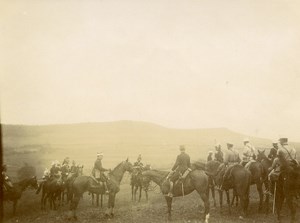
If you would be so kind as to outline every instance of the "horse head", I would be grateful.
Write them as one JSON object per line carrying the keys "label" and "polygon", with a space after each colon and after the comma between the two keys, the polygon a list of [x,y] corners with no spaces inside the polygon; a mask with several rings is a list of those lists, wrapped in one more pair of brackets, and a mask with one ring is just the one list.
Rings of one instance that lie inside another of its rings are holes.
{"label": "horse head", "polygon": [[258,154],[257,155],[256,160],[259,162],[264,159],[267,158],[265,154],[265,149],[263,150],[258,150]]}
{"label": "horse head", "polygon": [[127,171],[131,173],[133,170],[133,165],[130,163],[128,157],[124,162],[123,160],[123,164],[125,171]]}
{"label": "horse head", "polygon": [[39,188],[38,187],[38,182],[36,176],[32,176],[34,177],[30,178],[29,182],[29,186],[30,186],[35,189]]}

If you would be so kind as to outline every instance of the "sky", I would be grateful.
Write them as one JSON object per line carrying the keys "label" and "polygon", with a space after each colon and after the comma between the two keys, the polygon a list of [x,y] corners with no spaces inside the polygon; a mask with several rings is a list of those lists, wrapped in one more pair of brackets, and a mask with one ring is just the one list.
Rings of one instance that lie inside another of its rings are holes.
{"label": "sky", "polygon": [[300,141],[300,2],[296,0],[252,0],[247,1],[227,0],[105,0],[94,1],[44,0],[5,0],[0,2],[0,64],[1,122],[8,124],[47,124],[131,120],[153,122],[170,128],[212,128],[225,127],[244,134],[273,139],[284,137]]}

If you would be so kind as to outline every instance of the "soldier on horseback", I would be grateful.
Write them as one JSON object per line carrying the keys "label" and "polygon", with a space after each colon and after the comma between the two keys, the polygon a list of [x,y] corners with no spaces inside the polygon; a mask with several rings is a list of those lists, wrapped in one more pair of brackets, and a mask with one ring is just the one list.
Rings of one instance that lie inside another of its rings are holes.
{"label": "soldier on horseback", "polygon": [[[266,191],[267,194],[272,195],[273,195],[274,191],[275,183],[279,178],[279,175],[284,171],[283,166],[284,166],[283,162],[287,163],[289,168],[293,168],[292,169],[298,165],[298,163],[296,159],[296,150],[292,147],[288,145],[288,138],[280,138],[277,152],[277,156],[274,160],[271,167],[269,168],[270,174],[269,173],[270,187],[270,191]],[[280,157],[282,160],[284,161],[280,161]]]}
{"label": "soldier on horseback", "polygon": [[215,153],[215,160],[219,162],[223,163],[224,159],[222,149],[221,151],[221,146],[220,144],[216,144],[215,147],[216,152]]}
{"label": "soldier on horseback", "polygon": [[105,168],[102,165],[103,153],[97,153],[97,158],[94,164],[94,169],[93,167],[92,175],[99,181],[103,182],[105,189],[105,193],[109,193],[109,191],[107,185],[108,178],[106,177],[104,172],[109,170]]}
{"label": "soldier on horseback", "polygon": [[62,178],[65,179],[66,179],[70,171],[70,165],[69,167],[70,159],[69,157],[66,157],[63,162],[62,165],[61,170]]}
{"label": "soldier on horseback", "polygon": [[222,189],[223,183],[225,181],[226,181],[229,175],[229,174],[231,167],[235,165],[240,163],[241,160],[238,152],[234,149],[234,145],[231,143],[227,143],[227,150],[224,157],[224,161],[225,169],[223,178],[223,182],[222,182],[218,189]]}
{"label": "soldier on horseback", "polygon": [[60,176],[60,171],[61,169],[60,164],[58,160],[54,160],[56,161],[53,161],[50,169],[50,178],[52,179],[61,177]]}
{"label": "soldier on horseback", "polygon": [[278,147],[278,143],[277,142],[273,142],[272,144],[273,148],[272,147],[268,156],[268,158],[272,161],[277,157]]}
{"label": "soldier on horseback", "polygon": [[7,170],[7,166],[4,164],[2,167],[2,177],[3,187],[4,191],[9,191],[13,189],[13,185],[11,181],[6,172]]}
{"label": "soldier on horseback", "polygon": [[241,165],[245,166],[248,163],[256,159],[255,148],[250,144],[249,139],[244,139],[244,147]]}
{"label": "soldier on horseback", "polygon": [[207,163],[208,162],[213,160],[213,151],[209,151],[207,159]]}
{"label": "soldier on horseback", "polygon": [[173,197],[173,188],[174,182],[175,182],[180,178],[185,178],[191,170],[190,157],[186,152],[185,154],[185,148],[182,144],[180,147],[180,152],[181,152],[177,157],[176,161],[170,173],[168,174],[167,179],[169,180],[170,186],[168,195],[169,197]]}

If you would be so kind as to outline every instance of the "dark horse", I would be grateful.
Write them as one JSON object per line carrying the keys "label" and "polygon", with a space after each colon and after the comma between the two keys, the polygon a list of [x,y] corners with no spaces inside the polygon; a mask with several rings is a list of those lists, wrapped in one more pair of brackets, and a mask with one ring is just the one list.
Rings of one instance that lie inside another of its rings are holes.
{"label": "dark horse", "polygon": [[258,192],[260,201],[259,202],[258,211],[261,212],[262,212],[263,208],[263,200],[264,196],[263,191],[263,185],[264,183],[266,190],[268,187],[268,170],[261,162],[255,161],[250,161],[250,163],[246,164],[245,168],[249,170],[251,173],[251,185],[255,184]]}
{"label": "dark horse", "polygon": [[[265,150],[261,151],[258,150],[258,152],[256,160],[261,163],[262,166],[265,174],[262,180],[264,184],[266,190],[267,190],[268,192],[270,187],[268,178],[269,168],[272,166],[273,160],[270,160],[265,154]],[[266,208],[266,212],[268,215],[269,211],[269,198],[270,200],[269,194],[266,194],[265,204]]]}
{"label": "dark horse", "polygon": [[[103,192],[100,193],[104,193],[104,189],[93,176],[78,176],[72,184],[72,190],[73,196],[70,207],[71,216],[69,217],[72,218],[77,219],[76,214],[76,210],[79,202],[84,192],[88,191],[92,193],[99,193],[99,190]],[[115,198],[116,194],[120,191],[120,183],[122,179],[125,172],[127,171],[132,172],[132,164],[127,160],[122,162],[115,167],[109,174],[108,189],[109,189],[108,208],[106,212],[106,217],[113,217],[114,215],[113,211],[115,203]]]}
{"label": "dark horse", "polygon": [[4,199],[4,201],[12,201],[13,203],[13,214],[14,216],[16,212],[16,208],[18,200],[20,199],[23,191],[28,187],[32,187],[36,189],[38,188],[38,185],[36,177],[34,176],[35,177],[27,178],[17,183],[13,183],[13,188],[8,191],[3,191]]}
{"label": "dark horse", "polygon": [[[209,200],[207,195],[208,187],[208,178],[204,171],[199,169],[195,169],[183,180],[183,184],[180,182],[174,184],[173,193],[175,197],[183,196],[189,194],[195,190],[199,193],[200,196],[204,203],[205,209],[204,218],[206,223],[208,222],[209,216]],[[142,173],[143,177],[143,181],[154,181],[158,185],[159,185],[162,192],[165,197],[167,203],[168,209],[168,218],[171,219],[172,197],[166,196],[168,194],[170,185],[167,179],[168,171],[152,170],[147,170]]]}
{"label": "dark horse", "polygon": [[[227,202],[229,209],[229,213],[231,213],[231,206],[229,196],[229,189],[233,189],[235,195],[239,197],[241,201],[242,211],[244,216],[246,215],[249,203],[249,192],[251,181],[251,173],[242,166],[237,164],[230,167],[229,171],[226,171],[227,168],[224,163],[220,163],[217,161],[209,161],[206,166],[207,173],[213,178],[215,183],[220,186],[222,185],[222,190],[225,190],[227,198]],[[222,200],[223,195],[221,190],[220,192],[220,206],[222,207]],[[225,171],[228,175],[225,176]],[[239,216],[242,218],[242,215]]]}
{"label": "dark horse", "polygon": [[131,185],[132,197],[132,201],[136,201],[136,194],[138,189],[139,191],[139,202],[140,202],[142,194],[142,189],[144,189],[146,197],[147,202],[148,200],[148,190],[149,184],[143,184],[143,180],[142,171],[150,170],[150,166],[148,165],[141,170],[137,169],[138,168],[133,168],[133,171],[131,177]]}
{"label": "dark horse", "polygon": [[278,157],[280,161],[281,165],[281,171],[282,171],[276,184],[276,191],[275,195],[276,201],[276,206],[277,216],[278,222],[281,222],[281,215],[280,215],[282,207],[285,198],[291,213],[291,217],[290,222],[292,223],[296,222],[296,208],[294,203],[293,202],[294,197],[298,195],[300,191],[300,166],[295,164],[291,164],[285,160],[282,156],[279,155]]}
{"label": "dark horse", "polygon": [[[51,178],[44,182],[43,181],[43,185],[41,187],[42,191],[41,204],[41,209],[44,210],[46,209],[46,204],[47,200],[49,200],[50,208],[56,210],[57,206],[56,203],[56,199],[58,199],[61,205],[61,197],[65,187],[64,188],[64,183],[61,176],[60,176],[55,178],[56,177]],[[39,191],[39,189],[37,192],[38,195]]]}

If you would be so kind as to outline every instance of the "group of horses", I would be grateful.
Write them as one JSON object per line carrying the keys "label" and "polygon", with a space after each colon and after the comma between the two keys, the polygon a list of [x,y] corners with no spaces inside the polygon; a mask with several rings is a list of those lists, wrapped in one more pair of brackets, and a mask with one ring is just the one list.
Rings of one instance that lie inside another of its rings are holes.
{"label": "group of horses", "polygon": [[[151,181],[159,186],[167,204],[168,214],[168,218],[171,218],[172,203],[173,197],[186,196],[196,190],[204,204],[204,214],[202,218],[206,223],[208,222],[210,215],[209,191],[211,191],[214,204],[216,207],[215,192],[215,186],[218,186],[220,208],[222,211],[223,201],[223,190],[226,194],[229,214],[235,197],[237,204],[239,199],[242,209],[240,219],[246,216],[249,203],[249,196],[250,186],[255,184],[259,195],[259,211],[269,212],[269,202],[270,198],[267,193],[264,201],[263,184],[265,189],[269,189],[268,170],[272,163],[266,156],[264,151],[259,151],[255,162],[250,162],[247,169],[239,164],[228,167],[223,163],[216,161],[200,162],[192,164],[192,170],[185,179],[180,179],[174,184],[172,197],[168,196],[170,185],[167,178],[169,171],[155,170],[148,168],[143,169],[142,172],[136,170],[132,164],[127,160],[120,163],[108,174],[108,207],[104,215],[109,218],[114,217],[114,211],[116,194],[120,191],[120,183],[126,171],[132,173],[131,185],[132,189],[132,200],[136,200],[136,190],[140,189],[139,201],[140,201],[142,188],[144,188],[146,195],[146,199],[148,199],[147,191]],[[77,219],[76,211],[80,200],[86,191],[92,194],[101,195],[101,205],[102,203],[102,196],[105,192],[105,187],[92,176],[88,176],[82,175],[82,170],[78,169],[75,173],[65,179],[61,177],[53,180],[44,182],[41,188],[42,192],[41,206],[44,210],[48,199],[51,207],[56,208],[56,199],[63,203],[65,195],[67,198],[67,203],[70,203],[69,219]],[[300,167],[292,169],[287,164],[277,182],[276,191],[276,202],[277,218],[280,223],[281,219],[281,209],[285,198],[291,213],[291,222],[295,222],[296,207],[293,202],[293,198],[299,192],[300,186]],[[4,199],[8,199],[14,201],[13,210],[15,214],[17,201],[21,196],[22,191],[31,186],[37,189],[38,185],[36,177],[32,177],[14,185],[14,190],[4,194]],[[230,202],[229,189],[233,189],[233,198]]]}

